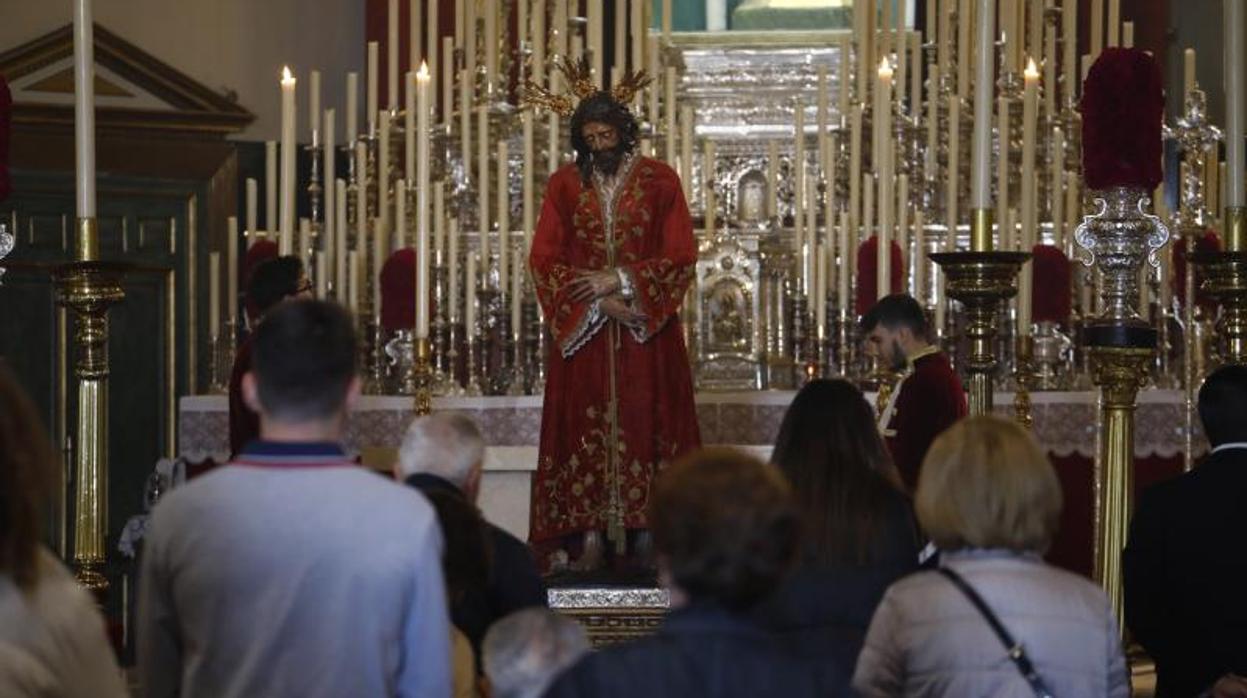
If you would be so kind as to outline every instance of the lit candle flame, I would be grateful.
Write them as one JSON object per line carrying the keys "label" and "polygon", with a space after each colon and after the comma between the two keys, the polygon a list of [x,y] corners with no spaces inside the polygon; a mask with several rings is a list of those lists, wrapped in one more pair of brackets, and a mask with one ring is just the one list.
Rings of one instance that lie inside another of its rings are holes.
{"label": "lit candle flame", "polygon": [[295,79],[292,74],[288,66],[283,66],[282,75],[281,81],[283,85],[295,83]]}
{"label": "lit candle flame", "polygon": [[1027,66],[1024,72],[1024,78],[1027,80],[1039,80],[1040,74],[1033,58],[1028,58]]}
{"label": "lit candle flame", "polygon": [[878,74],[881,79],[891,79],[893,75],[893,69],[887,57],[884,57],[881,61],[878,70]]}
{"label": "lit candle flame", "polygon": [[422,61],[419,69],[416,74],[417,80],[423,81],[427,81],[430,79],[430,75],[428,67],[426,61]]}

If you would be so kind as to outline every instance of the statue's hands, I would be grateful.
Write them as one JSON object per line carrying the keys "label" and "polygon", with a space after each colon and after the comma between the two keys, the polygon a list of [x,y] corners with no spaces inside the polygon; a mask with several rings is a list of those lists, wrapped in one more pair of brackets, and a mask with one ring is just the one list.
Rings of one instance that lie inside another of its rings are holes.
{"label": "statue's hands", "polygon": [[644,314],[633,309],[623,300],[617,296],[612,295],[602,300],[599,305],[600,310],[609,317],[628,327],[642,327],[647,319]]}
{"label": "statue's hands", "polygon": [[600,270],[594,271],[582,270],[579,277],[570,283],[571,299],[576,302],[585,302],[614,294],[620,290],[620,282],[618,274],[613,270]]}

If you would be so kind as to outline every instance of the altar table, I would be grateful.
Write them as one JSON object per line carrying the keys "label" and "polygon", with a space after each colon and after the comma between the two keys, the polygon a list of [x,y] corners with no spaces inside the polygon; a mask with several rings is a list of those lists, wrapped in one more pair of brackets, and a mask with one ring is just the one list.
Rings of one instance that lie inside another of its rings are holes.
{"label": "altar table", "polygon": [[[1094,515],[1094,467],[1098,430],[1098,391],[1052,391],[1031,394],[1034,434],[1050,456],[1061,480],[1065,501],[1061,530],[1048,556],[1053,562],[1089,575],[1092,564],[1091,538]],[[527,536],[530,477],[536,466],[542,396],[494,397],[446,397],[433,399],[433,410],[460,412],[478,421],[488,445],[480,504],[487,517],[522,538]],[[704,444],[741,447],[767,459],[784,413],[795,393],[791,391],[755,391],[747,392],[701,392],[695,399]],[[1180,390],[1141,390],[1135,421],[1136,488],[1181,473],[1186,445],[1184,396]],[[348,422],[346,443],[372,466],[383,467],[391,461],[412,416],[412,398],[403,396],[362,396]],[[228,451],[228,407],[225,395],[183,397],[179,406],[178,435],[179,453],[191,462],[224,461]],[[994,396],[997,413],[1012,417],[1014,394],[1001,391]],[[1195,419],[1192,443],[1196,459],[1209,448]]]}

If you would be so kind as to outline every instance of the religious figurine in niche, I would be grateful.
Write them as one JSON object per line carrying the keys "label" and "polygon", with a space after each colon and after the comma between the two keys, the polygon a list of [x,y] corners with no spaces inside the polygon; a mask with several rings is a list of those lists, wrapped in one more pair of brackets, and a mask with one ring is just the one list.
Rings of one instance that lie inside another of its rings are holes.
{"label": "religious figurine in niche", "polygon": [[711,339],[710,346],[715,349],[724,350],[737,350],[746,346],[746,326],[745,317],[742,311],[743,295],[738,285],[731,282],[722,282],[716,286],[710,300],[711,314]]}
{"label": "religious figurine in niche", "polygon": [[756,170],[751,170],[740,178],[737,189],[737,219],[743,223],[754,223],[762,220],[766,214],[766,196],[767,190],[765,176]]}
{"label": "religious figurine in niche", "polygon": [[[555,95],[529,82],[524,101],[543,105],[571,117],[570,137],[577,159],[551,175],[529,257],[535,288],[558,348],[550,354],[537,467],[532,488],[530,539],[549,569],[559,566],[580,549],[574,568],[586,571],[602,567],[611,551],[619,562],[644,562],[648,546],[646,511],[652,479],[670,460],[700,446],[691,372],[678,314],[698,256],[691,220],[678,176],[668,165],[638,154],[639,123],[626,105],[648,81],[641,75],[629,75],[609,91],[598,91],[584,61],[574,66],[560,63],[566,82],[580,99],[578,107],[569,95]],[[634,558],[624,558],[631,538]]]}

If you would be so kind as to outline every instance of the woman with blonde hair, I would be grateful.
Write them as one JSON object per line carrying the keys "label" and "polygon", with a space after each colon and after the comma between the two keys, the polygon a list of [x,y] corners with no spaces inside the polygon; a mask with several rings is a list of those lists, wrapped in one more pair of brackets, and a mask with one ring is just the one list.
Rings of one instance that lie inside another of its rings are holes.
{"label": "woman with blonde hair", "polygon": [[1116,621],[1104,592],[1085,578],[1047,565],[1041,557],[1056,533],[1062,502],[1059,484],[1049,461],[1029,433],[1015,423],[995,417],[973,417],[957,423],[934,442],[923,463],[915,499],[918,522],[941,552],[941,568],[909,576],[889,587],[872,620],[852,683],[863,696],[1107,696],[1127,698],[1130,688]]}
{"label": "woman with blonde hair", "polygon": [[126,695],[121,675],[106,639],[104,622],[91,600],[62,564],[40,542],[45,503],[53,496],[56,470],[51,445],[35,410],[4,361],[0,359],[0,696],[97,696],[105,698]]}

